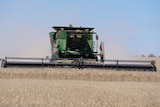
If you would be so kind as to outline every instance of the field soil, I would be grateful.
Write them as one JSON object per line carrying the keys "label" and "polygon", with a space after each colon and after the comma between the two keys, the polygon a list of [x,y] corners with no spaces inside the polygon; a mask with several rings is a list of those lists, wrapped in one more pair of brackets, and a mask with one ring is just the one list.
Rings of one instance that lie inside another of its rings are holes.
{"label": "field soil", "polygon": [[[9,106],[16,107],[47,107],[86,107],[159,107],[160,103],[160,59],[158,58],[153,59],[156,60],[157,72],[147,72],[125,71],[119,71],[99,69],[86,69],[82,70],[65,68],[34,68],[30,69],[24,68],[5,68],[7,69],[1,68],[0,71],[0,107],[11,107]],[[151,58],[147,58],[146,60],[151,60]]]}

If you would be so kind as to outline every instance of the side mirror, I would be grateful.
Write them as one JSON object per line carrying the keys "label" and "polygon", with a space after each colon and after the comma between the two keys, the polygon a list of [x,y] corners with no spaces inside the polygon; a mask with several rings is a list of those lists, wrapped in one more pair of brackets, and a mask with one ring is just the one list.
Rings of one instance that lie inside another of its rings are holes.
{"label": "side mirror", "polygon": [[96,40],[98,40],[99,39],[97,34],[96,36]]}

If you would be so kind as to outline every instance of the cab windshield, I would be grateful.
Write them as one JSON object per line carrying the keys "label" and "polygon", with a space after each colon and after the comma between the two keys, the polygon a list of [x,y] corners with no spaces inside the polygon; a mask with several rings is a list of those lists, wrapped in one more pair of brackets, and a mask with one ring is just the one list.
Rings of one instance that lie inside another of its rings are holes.
{"label": "cab windshield", "polygon": [[88,46],[87,41],[87,36],[82,34],[70,34],[67,39],[67,50],[76,51],[83,51],[87,50]]}

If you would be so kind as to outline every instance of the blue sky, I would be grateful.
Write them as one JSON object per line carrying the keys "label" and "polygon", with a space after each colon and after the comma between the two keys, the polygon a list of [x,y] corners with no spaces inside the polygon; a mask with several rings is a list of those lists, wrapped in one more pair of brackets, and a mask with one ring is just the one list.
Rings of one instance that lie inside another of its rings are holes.
{"label": "blue sky", "polygon": [[100,40],[105,43],[105,48],[106,58],[112,58],[141,55],[143,54],[147,56],[151,53],[157,56],[160,56],[160,6],[160,0],[1,0],[0,5],[0,57],[11,56],[28,56],[43,57],[51,55],[50,46],[49,36],[48,32],[54,31],[51,26],[68,26],[70,23],[74,26],[94,27],[96,29],[94,31],[98,33]]}

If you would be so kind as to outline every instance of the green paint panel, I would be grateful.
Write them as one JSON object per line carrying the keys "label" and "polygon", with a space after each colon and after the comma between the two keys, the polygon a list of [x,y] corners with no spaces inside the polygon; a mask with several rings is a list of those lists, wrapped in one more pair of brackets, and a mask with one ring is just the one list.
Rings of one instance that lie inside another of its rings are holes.
{"label": "green paint panel", "polygon": [[92,35],[88,35],[87,39],[89,40],[93,40],[93,35],[91,34]]}
{"label": "green paint panel", "polygon": [[88,35],[87,41],[89,45],[89,48],[90,46],[92,53],[93,51],[93,35],[91,34],[92,35]]}
{"label": "green paint panel", "polygon": [[66,49],[66,40],[64,39],[59,39],[58,41],[59,47],[59,51],[65,51]]}
{"label": "green paint panel", "polygon": [[93,40],[87,40],[90,48],[91,48],[92,53],[93,51]]}
{"label": "green paint panel", "polygon": [[59,33],[59,39],[65,39],[65,41],[67,37],[67,33],[62,31]]}
{"label": "green paint panel", "polygon": [[81,55],[81,53],[80,52],[72,51],[68,51],[66,52],[70,55]]}
{"label": "green paint panel", "polygon": [[58,41],[59,47],[59,51],[65,51],[66,49],[66,43],[67,33],[62,31],[63,32],[59,32],[59,36],[58,39],[59,37]]}

